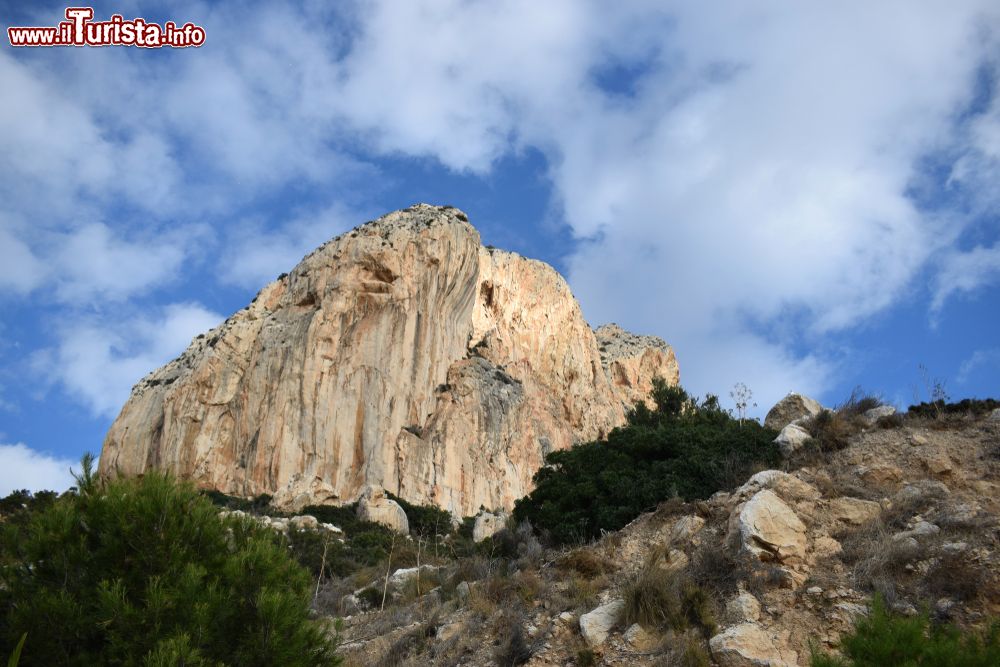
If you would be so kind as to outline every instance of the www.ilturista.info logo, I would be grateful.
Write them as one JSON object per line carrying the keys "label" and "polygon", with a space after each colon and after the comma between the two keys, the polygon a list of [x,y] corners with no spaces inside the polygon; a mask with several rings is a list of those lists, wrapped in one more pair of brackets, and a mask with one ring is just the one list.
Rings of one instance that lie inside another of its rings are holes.
{"label": "www.ilturista.info logo", "polygon": [[173,47],[177,48],[202,46],[206,38],[205,29],[189,22],[179,27],[171,20],[162,25],[147,22],[141,18],[125,20],[122,15],[115,14],[107,21],[93,22],[94,12],[91,7],[70,7],[65,10],[66,21],[61,22],[55,27],[9,27],[7,31],[10,44],[15,47],[92,46],[111,46],[118,45],[148,48]]}

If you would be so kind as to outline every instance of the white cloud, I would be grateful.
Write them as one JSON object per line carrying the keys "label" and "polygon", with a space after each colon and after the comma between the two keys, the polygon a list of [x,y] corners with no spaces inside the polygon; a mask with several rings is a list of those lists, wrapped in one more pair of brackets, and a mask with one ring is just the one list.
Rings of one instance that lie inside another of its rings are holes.
{"label": "white cloud", "polygon": [[35,256],[30,247],[15,236],[11,230],[0,228],[0,294],[4,291],[11,291],[17,294],[27,294],[41,284],[46,272],[44,264]]}
{"label": "white cloud", "polygon": [[51,490],[61,493],[75,483],[69,468],[79,471],[79,462],[56,457],[36,451],[21,443],[15,444],[0,444],[0,496],[5,496],[16,490],[25,489],[32,491]]}
{"label": "white cloud", "polygon": [[[545,153],[560,215],[583,243],[568,261],[569,278],[589,317],[660,334],[676,345],[689,389],[725,393],[735,380],[751,385],[762,404],[790,389],[821,391],[836,372],[836,358],[825,352],[805,353],[831,331],[852,327],[895,303],[930,266],[937,309],[952,295],[996,281],[994,250],[985,242],[962,254],[974,216],[962,210],[927,212],[917,206],[909,190],[921,180],[920,159],[937,151],[955,161],[950,187],[971,202],[974,215],[991,209],[1000,171],[1000,101],[955,125],[975,90],[977,68],[997,51],[997,9],[988,0],[919,5],[901,0],[879,3],[667,3],[639,0],[615,5],[570,0],[494,2],[383,0],[324,8],[321,3],[236,8],[192,2],[175,11],[208,28],[209,44],[183,58],[154,59],[129,49],[91,49],[42,60],[0,51],[0,73],[12,102],[0,109],[0,193],[9,214],[34,225],[0,230],[0,290],[22,295],[50,284],[61,300],[124,300],[172,281],[198,246],[165,231],[176,218],[232,224],[218,232],[221,247],[211,249],[223,282],[250,288],[272,278],[338,229],[345,209],[260,223],[244,212],[280,193],[359,188],[372,197],[378,186],[360,179],[356,152],[431,156],[454,170],[488,175],[497,158],[530,146]],[[134,320],[117,329],[84,320],[76,343],[64,336],[57,355],[66,366],[61,379],[99,413],[109,414],[109,398],[152,365],[153,337]],[[106,213],[120,204],[149,218],[146,233]],[[616,68],[636,74],[622,95],[599,85]],[[91,356],[108,361],[116,378],[85,379]]]}
{"label": "white cloud", "polygon": [[961,364],[956,379],[957,384],[964,384],[968,382],[970,376],[984,368],[991,368],[1000,367],[1000,348],[989,348],[977,350]]}
{"label": "white cloud", "polygon": [[87,405],[95,416],[114,417],[125,402],[133,385],[151,371],[176,356],[186,348],[195,336],[219,324],[225,318],[197,304],[179,303],[166,306],[158,316],[137,316],[115,323],[84,318],[62,327],[57,348],[36,353],[33,362],[36,371],[49,377],[83,404]]}
{"label": "white cloud", "polygon": [[1000,245],[990,247],[978,247],[966,252],[957,251],[950,253],[942,260],[940,270],[936,278],[932,309],[935,314],[939,313],[947,300],[953,295],[972,292],[1000,278]]}
{"label": "white cloud", "polygon": [[180,240],[170,243],[160,239],[153,243],[132,243],[116,238],[109,226],[99,223],[84,225],[65,237],[51,259],[59,274],[57,292],[59,299],[70,301],[99,297],[106,299],[119,299],[144,291],[153,285],[161,284],[174,277],[186,254]]}
{"label": "white cloud", "polygon": [[[957,112],[973,97],[978,67],[996,46],[997,11],[986,1],[914,6],[907,2],[749,5],[737,1],[720,5],[624,3],[610,16],[599,3],[521,3],[515,7],[455,2],[375,3],[362,17],[361,37],[346,62],[340,110],[367,133],[378,150],[432,155],[455,169],[484,170],[503,152],[528,144],[544,150],[566,222],[586,241],[569,260],[570,280],[589,317],[658,333],[677,344],[686,386],[723,393],[737,379],[759,388],[762,403],[791,390],[823,390],[837,360],[795,352],[830,331],[854,326],[897,301],[933,257],[946,252],[969,220],[956,215],[929,215],[918,208],[909,191],[925,155],[951,142]],[[610,62],[638,71],[631,96],[603,91],[593,76]],[[404,36],[421,35],[418,47]]]}
{"label": "white cloud", "polygon": [[220,263],[222,281],[251,289],[258,289],[293,267],[309,252],[338,234],[356,225],[364,216],[335,204],[320,211],[295,217],[276,229],[268,230],[259,222],[246,221],[230,233]]}

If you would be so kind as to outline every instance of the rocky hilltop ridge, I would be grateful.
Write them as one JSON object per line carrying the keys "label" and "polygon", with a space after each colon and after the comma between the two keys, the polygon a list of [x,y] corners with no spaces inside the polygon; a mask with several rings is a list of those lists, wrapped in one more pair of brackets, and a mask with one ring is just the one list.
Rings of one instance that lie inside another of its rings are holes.
{"label": "rocky hilltop ridge", "polygon": [[279,506],[354,501],[368,486],[380,486],[411,502],[438,505],[458,515],[473,515],[479,508],[506,509],[531,489],[531,479],[548,452],[599,437],[624,422],[626,407],[647,396],[654,375],[676,384],[680,378],[674,353],[661,338],[632,335],[613,324],[592,331],[564,279],[548,264],[481,245],[479,234],[459,209],[421,204],[383,216],[327,242],[258,293],[252,303],[194,341],[183,354],[139,382],[106,436],[100,462],[102,474],[134,475],[160,468],[224,493],[245,496],[271,494]]}

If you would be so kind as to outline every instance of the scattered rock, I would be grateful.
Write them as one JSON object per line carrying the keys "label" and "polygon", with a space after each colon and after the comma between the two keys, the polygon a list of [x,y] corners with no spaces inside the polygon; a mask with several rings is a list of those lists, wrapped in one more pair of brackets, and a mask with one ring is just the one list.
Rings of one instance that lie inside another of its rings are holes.
{"label": "scattered rock", "polygon": [[418,573],[422,578],[427,577],[429,582],[431,576],[437,573],[438,568],[430,565],[423,565],[419,567],[402,568],[395,571],[389,578],[388,585],[390,590],[396,591],[400,591],[410,582],[416,580]]}
{"label": "scattered rock", "polygon": [[814,416],[823,410],[822,406],[814,399],[792,392],[782,399],[770,409],[765,418],[764,423],[765,427],[780,431],[787,425],[800,418]]}
{"label": "scattered rock", "polygon": [[1000,408],[995,408],[990,414],[987,418],[988,421],[996,422],[1000,421]]}
{"label": "scattered rock", "polygon": [[509,517],[505,512],[492,513],[483,511],[476,516],[473,531],[473,538],[474,542],[478,543],[494,535],[505,528]]}
{"label": "scattered rock", "polygon": [[954,556],[963,553],[968,550],[968,544],[965,542],[949,542],[942,544],[940,548],[943,555],[950,556]]}
{"label": "scattered rock", "polygon": [[939,499],[949,495],[951,493],[949,488],[942,482],[935,480],[924,479],[908,484],[898,491],[892,499],[892,505],[904,505],[911,502],[932,499]]}
{"label": "scattered rock", "polygon": [[457,585],[455,590],[456,596],[459,600],[467,600],[471,592],[470,584],[466,581],[462,581]]}
{"label": "scattered rock", "polygon": [[619,623],[624,611],[624,601],[619,598],[594,609],[588,613],[581,616],[579,622],[582,635],[589,645],[593,647],[603,644],[611,630]]}
{"label": "scattered rock", "polygon": [[341,608],[345,615],[352,615],[363,611],[362,605],[360,599],[355,594],[351,593],[343,596],[341,599]]}
{"label": "scattered rock", "polygon": [[877,422],[879,418],[890,416],[896,414],[896,408],[890,405],[883,405],[871,409],[865,412],[863,416],[865,420],[871,424]]}
{"label": "scattered rock", "polygon": [[761,608],[760,604],[755,596],[747,592],[742,592],[726,604],[726,613],[728,618],[737,623],[750,622],[755,622],[760,619]]}
{"label": "scattered rock", "polygon": [[712,656],[720,667],[792,667],[797,664],[797,653],[787,648],[777,636],[764,630],[755,623],[743,623],[729,628],[710,639],[709,644]]}
{"label": "scattered rock", "polygon": [[637,623],[634,623],[623,633],[623,639],[636,650],[645,651],[655,646],[658,642],[658,638],[645,630]]}
{"label": "scattered rock", "polygon": [[934,475],[946,475],[952,472],[954,466],[950,458],[945,453],[937,453],[925,455],[920,458],[921,462],[928,472]]}
{"label": "scattered rock", "polygon": [[689,562],[689,558],[684,552],[677,549],[671,549],[666,555],[663,562],[663,568],[670,572],[682,570],[688,566]]}
{"label": "scattered rock", "polygon": [[695,515],[690,515],[679,518],[671,530],[671,540],[674,542],[689,542],[695,534],[701,530],[705,524],[705,519]]}
{"label": "scattered rock", "polygon": [[806,500],[818,500],[822,495],[816,488],[794,476],[778,470],[765,470],[755,474],[735,492],[736,498],[740,500],[748,499],[761,490],[768,489],[776,493],[779,497],[788,502],[794,502]]}
{"label": "scattered rock", "polygon": [[841,497],[830,501],[828,509],[828,514],[831,519],[852,525],[861,525],[877,517],[881,511],[881,507],[878,503],[849,497]]}
{"label": "scattered rock", "polygon": [[289,519],[289,525],[296,530],[318,530],[320,527],[320,522],[314,517],[310,515],[298,515]]}
{"label": "scattered rock", "polygon": [[407,516],[400,505],[386,496],[383,489],[377,486],[367,486],[358,503],[357,515],[360,520],[382,524],[399,533],[405,535],[409,534],[409,528]]}
{"label": "scattered rock", "polygon": [[772,560],[781,563],[800,563],[804,561],[807,547],[806,527],[791,508],[787,505],[772,491],[766,489],[759,492],[743,505],[738,508],[738,513],[734,513],[735,528],[738,532],[742,548],[754,554],[764,561]]}
{"label": "scattered rock", "polygon": [[784,456],[788,456],[802,447],[813,436],[804,428],[797,423],[792,423],[785,426],[774,441],[778,446],[781,452]]}
{"label": "scattered rock", "polygon": [[900,542],[912,540],[916,543],[916,538],[926,537],[937,534],[941,529],[937,526],[925,521],[918,521],[910,530],[895,533],[892,537],[893,542]]}
{"label": "scattered rock", "polygon": [[867,616],[869,612],[868,607],[862,604],[847,602],[842,602],[835,605],[835,608],[845,613],[848,619],[852,622],[857,618]]}
{"label": "scattered rock", "polygon": [[902,481],[903,477],[903,473],[898,467],[888,464],[877,463],[869,466],[861,466],[856,469],[856,473],[867,485],[879,488],[895,485]]}

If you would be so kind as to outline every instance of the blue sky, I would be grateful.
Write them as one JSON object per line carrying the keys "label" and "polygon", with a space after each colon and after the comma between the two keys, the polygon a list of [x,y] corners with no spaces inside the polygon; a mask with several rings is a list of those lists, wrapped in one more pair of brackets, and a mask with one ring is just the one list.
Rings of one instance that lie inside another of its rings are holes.
{"label": "blue sky", "polygon": [[[66,486],[66,468],[85,451],[96,451],[134,381],[182,351],[191,338],[245,305],[257,290],[329,237],[382,213],[422,201],[461,207],[481,231],[484,242],[548,261],[564,273],[593,325],[609,321],[666,339],[678,351],[683,383],[692,392],[726,394],[737,381],[751,386],[760,413],[791,389],[835,405],[859,385],[905,407],[941,380],[952,397],[1000,395],[1000,224],[996,215],[1000,201],[1000,10],[992,3],[620,2],[491,2],[480,0],[261,3],[169,2],[96,3],[95,15],[197,23],[208,30],[203,48],[170,51],[122,48],[0,49],[0,440],[0,490]],[[56,25],[65,4],[0,2],[2,25]]]}

